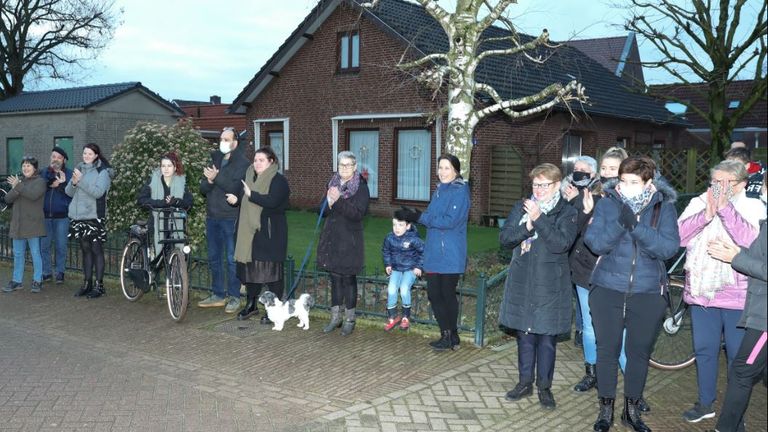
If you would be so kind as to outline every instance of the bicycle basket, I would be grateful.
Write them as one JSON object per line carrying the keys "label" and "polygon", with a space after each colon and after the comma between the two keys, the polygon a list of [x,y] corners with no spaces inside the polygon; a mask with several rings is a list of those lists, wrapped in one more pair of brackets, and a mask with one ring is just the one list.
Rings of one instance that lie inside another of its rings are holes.
{"label": "bicycle basket", "polygon": [[186,242],[186,229],[187,215],[185,211],[177,209],[165,209],[158,212],[158,229],[157,231],[160,237],[159,244],[177,244]]}
{"label": "bicycle basket", "polygon": [[129,236],[132,237],[140,239],[144,239],[147,235],[148,230],[146,226],[145,225],[133,224],[135,225],[131,225],[129,232]]}

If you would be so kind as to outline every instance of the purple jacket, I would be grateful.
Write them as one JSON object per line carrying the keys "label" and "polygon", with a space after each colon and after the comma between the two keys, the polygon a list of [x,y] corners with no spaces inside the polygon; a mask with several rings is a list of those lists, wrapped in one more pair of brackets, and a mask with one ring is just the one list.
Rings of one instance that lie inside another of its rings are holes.
{"label": "purple jacket", "polygon": [[[684,300],[689,304],[707,307],[715,307],[734,310],[743,310],[747,292],[747,276],[733,270],[735,283],[731,285],[725,284],[720,291],[716,292],[713,300],[703,296],[694,297],[690,291],[689,279],[686,274]],[[720,218],[726,232],[735,243],[742,248],[746,248],[754,241],[758,234],[758,227],[753,225],[735,209],[733,203],[729,203],[727,207],[718,211],[716,217]],[[686,216],[684,211],[685,220],[681,217],[678,223],[681,242],[681,246],[686,247],[689,251],[695,246],[690,244],[703,230],[708,224],[705,217],[705,209],[690,216]],[[743,197],[740,199],[751,200],[751,204],[755,204],[755,209],[759,210],[758,205],[763,208],[763,217],[765,211],[760,201],[750,198]],[[694,198],[688,206],[701,204],[694,202],[702,198]],[[702,244],[696,244],[695,247],[708,247]]]}

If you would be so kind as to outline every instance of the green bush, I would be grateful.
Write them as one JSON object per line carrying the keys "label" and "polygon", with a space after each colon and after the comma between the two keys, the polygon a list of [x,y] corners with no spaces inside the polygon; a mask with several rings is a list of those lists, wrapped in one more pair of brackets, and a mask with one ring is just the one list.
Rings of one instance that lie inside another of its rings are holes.
{"label": "green bush", "polygon": [[115,148],[110,161],[118,175],[113,181],[109,192],[108,219],[108,229],[113,232],[126,229],[138,219],[144,219],[148,217],[146,210],[140,209],[136,204],[136,194],[149,179],[153,170],[159,167],[159,159],[166,152],[173,151],[178,154],[183,164],[186,177],[187,187],[194,197],[193,206],[188,216],[188,231],[190,243],[193,247],[203,243],[205,230],[205,201],[198,187],[199,181],[202,177],[203,168],[209,163],[211,144],[200,136],[199,132],[194,129],[190,122],[181,122],[174,125],[169,125],[150,122],[140,123],[126,134],[124,141]]}

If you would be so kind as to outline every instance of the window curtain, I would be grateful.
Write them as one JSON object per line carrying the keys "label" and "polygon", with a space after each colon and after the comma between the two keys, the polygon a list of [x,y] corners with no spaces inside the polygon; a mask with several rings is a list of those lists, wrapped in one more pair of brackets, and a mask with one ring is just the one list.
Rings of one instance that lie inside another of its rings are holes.
{"label": "window curtain", "polygon": [[397,173],[397,199],[409,200],[428,201],[429,197],[430,164],[431,158],[430,150],[431,134],[429,130],[400,130],[398,134],[397,158],[398,162]]}
{"label": "window curtain", "polygon": [[269,141],[270,145],[278,158],[279,164],[278,168],[280,173],[283,173],[284,155],[284,145],[283,132],[269,132]]}
{"label": "window curtain", "polygon": [[350,131],[350,151],[356,155],[359,170],[367,180],[370,196],[372,198],[378,198],[378,173],[379,135],[379,131]]}

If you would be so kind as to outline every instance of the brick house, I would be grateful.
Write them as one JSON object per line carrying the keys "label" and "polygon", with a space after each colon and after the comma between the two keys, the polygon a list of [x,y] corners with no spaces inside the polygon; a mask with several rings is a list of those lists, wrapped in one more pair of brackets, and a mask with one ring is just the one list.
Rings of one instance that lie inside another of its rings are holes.
{"label": "brick house", "polygon": [[228,112],[230,104],[221,104],[221,97],[213,95],[208,102],[202,101],[194,101],[173,99],[173,101],[185,114],[185,118],[191,121],[195,129],[199,131],[202,137],[212,142],[218,143],[222,130],[226,127],[233,127],[238,131],[246,131],[246,117],[242,114],[232,114]]}
{"label": "brick house", "polygon": [[46,165],[52,148],[55,144],[65,149],[69,155],[71,161],[80,161],[79,153],[84,145],[91,142],[99,145],[105,155],[109,158],[114,147],[122,141],[127,131],[142,121],[152,121],[169,124],[175,123],[184,113],[175,106],[138,82],[121,83],[40,91],[25,92],[0,102],[0,170],[9,173],[18,171],[21,159],[25,155],[35,156]]}
{"label": "brick house", "polygon": [[[316,207],[335,168],[335,153],[348,148],[357,154],[360,167],[368,176],[372,199],[370,209],[373,214],[388,215],[402,204],[425,207],[436,182],[435,161],[444,146],[445,118],[431,115],[445,102],[397,70],[395,66],[408,46],[423,54],[441,51],[448,44],[442,29],[420,6],[400,0],[382,0],[375,10],[364,10],[351,0],[321,0],[234,100],[231,111],[245,113],[255,146],[274,144],[292,189],[291,205],[306,208]],[[576,78],[585,85],[590,101],[586,106],[573,106],[576,119],[562,106],[537,117],[515,122],[501,113],[478,125],[473,147],[471,188],[473,201],[470,218],[480,222],[485,215],[506,215],[514,201],[530,192],[527,172],[538,163],[551,162],[568,169],[573,157],[582,154],[594,155],[612,145],[650,147],[655,141],[674,142],[686,123],[672,116],[654,99],[627,91],[625,82],[577,49],[565,45],[554,52],[545,64],[537,65],[516,57],[489,57],[479,66],[477,80],[493,85],[505,98],[535,93],[556,80],[566,82]],[[505,35],[505,30],[489,28],[491,38]]]}

